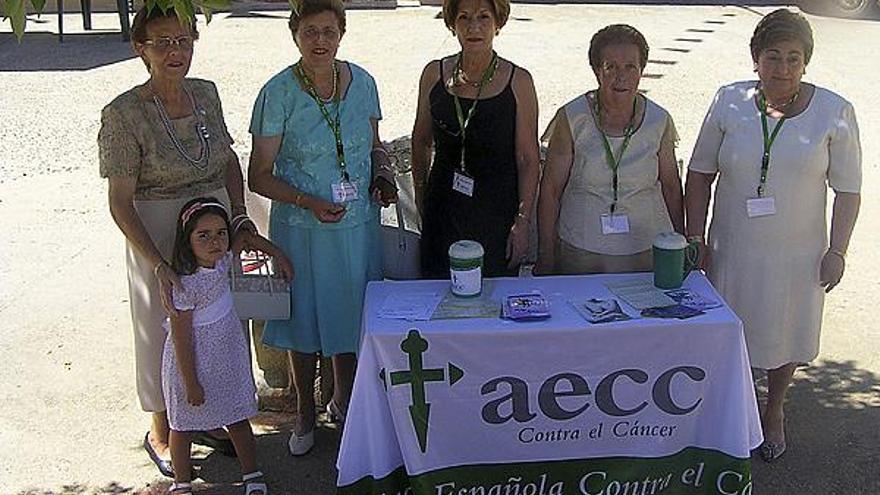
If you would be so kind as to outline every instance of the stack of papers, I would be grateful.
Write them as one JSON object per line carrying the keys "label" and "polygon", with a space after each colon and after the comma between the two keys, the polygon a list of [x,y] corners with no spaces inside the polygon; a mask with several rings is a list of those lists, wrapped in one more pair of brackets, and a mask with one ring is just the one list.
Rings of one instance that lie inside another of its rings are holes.
{"label": "stack of papers", "polygon": [[623,281],[610,281],[605,283],[606,288],[632,307],[641,310],[645,309],[672,306],[677,305],[676,301],[655,287],[651,281],[641,280],[625,280]]}
{"label": "stack of papers", "polygon": [[412,321],[425,321],[430,319],[436,309],[442,298],[443,294],[438,292],[416,292],[414,293],[398,293],[390,295],[386,298],[378,313],[378,317],[389,319],[400,319]]}

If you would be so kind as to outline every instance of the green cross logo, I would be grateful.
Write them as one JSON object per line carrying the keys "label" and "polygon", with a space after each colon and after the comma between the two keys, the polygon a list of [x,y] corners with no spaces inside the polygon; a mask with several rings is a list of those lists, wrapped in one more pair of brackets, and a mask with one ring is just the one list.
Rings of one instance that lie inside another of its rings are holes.
{"label": "green cross logo", "polygon": [[[390,373],[391,385],[411,385],[412,402],[408,409],[421,451],[425,454],[427,447],[427,437],[431,404],[427,402],[425,385],[429,382],[443,382],[448,380],[450,387],[463,378],[464,372],[452,363],[447,363],[447,369],[439,368],[425,369],[423,362],[423,355],[429,347],[428,341],[424,339],[416,329],[411,329],[400,345],[401,350],[408,355],[409,365],[409,371],[395,371]],[[387,391],[386,370],[383,368],[380,372],[380,377]]]}

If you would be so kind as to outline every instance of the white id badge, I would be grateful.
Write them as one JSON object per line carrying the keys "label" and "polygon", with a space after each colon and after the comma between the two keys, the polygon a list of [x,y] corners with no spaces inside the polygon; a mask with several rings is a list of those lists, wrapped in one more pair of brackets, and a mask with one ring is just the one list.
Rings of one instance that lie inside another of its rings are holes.
{"label": "white id badge", "polygon": [[769,197],[749,198],[746,203],[748,217],[752,218],[772,215],[776,214],[776,210],[774,197]]}
{"label": "white id badge", "polygon": [[630,232],[630,228],[628,215],[620,213],[615,214],[604,214],[600,216],[602,231],[603,235],[616,234],[624,234]]}
{"label": "white id badge", "polygon": [[334,203],[345,203],[353,201],[358,198],[358,189],[357,184],[349,181],[343,181],[331,184],[332,199]]}
{"label": "white id badge", "polygon": [[452,186],[453,190],[469,197],[473,197],[475,184],[475,180],[467,175],[457,171],[454,174],[453,182]]}

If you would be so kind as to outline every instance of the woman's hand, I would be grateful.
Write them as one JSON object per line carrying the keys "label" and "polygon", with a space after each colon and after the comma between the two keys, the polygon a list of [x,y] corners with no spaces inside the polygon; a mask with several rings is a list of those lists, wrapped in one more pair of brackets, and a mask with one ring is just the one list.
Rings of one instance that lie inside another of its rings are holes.
{"label": "woman's hand", "polygon": [[302,206],[310,210],[317,220],[323,223],[335,223],[340,221],[344,216],[346,212],[345,206],[341,204],[333,203],[324,200],[320,198],[310,196],[302,199]]}
{"label": "woman's hand", "polygon": [[704,240],[697,240],[698,252],[698,260],[695,268],[701,269],[706,273],[711,262],[711,254],[707,244]]}
{"label": "woman's hand", "polygon": [[241,228],[235,233],[230,244],[230,250],[236,257],[239,253],[252,251],[257,248],[254,245],[254,239],[255,233],[248,229]]}
{"label": "woman's hand", "polygon": [[279,252],[273,255],[273,264],[276,274],[280,274],[285,281],[290,282],[294,276],[294,268],[290,260],[284,254]]}
{"label": "woman's hand", "polygon": [[844,258],[840,253],[828,250],[822,258],[819,277],[820,285],[825,288],[825,292],[828,293],[838,285],[842,278],[845,268],[845,262]]}
{"label": "woman's hand", "polygon": [[163,306],[166,312],[170,315],[176,315],[177,311],[173,304],[173,287],[177,287],[182,288],[180,280],[178,276],[168,264],[163,261],[156,266],[154,273],[159,283],[160,297]]}
{"label": "woman's hand", "polygon": [[396,186],[383,177],[379,176],[374,179],[372,184],[370,187],[370,194],[374,202],[375,202],[383,207],[386,207],[398,201],[398,190]]}
{"label": "woman's hand", "polygon": [[508,261],[508,268],[514,268],[522,264],[525,260],[528,249],[529,233],[529,225],[526,218],[518,214],[508,236],[506,250],[506,254]]}
{"label": "woman's hand", "polygon": [[187,398],[187,402],[191,405],[196,407],[200,406],[205,403],[204,391],[200,384],[196,381],[193,383],[189,383],[185,386]]}
{"label": "woman's hand", "polygon": [[555,262],[545,257],[539,257],[533,269],[532,274],[538,276],[549,275],[553,274]]}

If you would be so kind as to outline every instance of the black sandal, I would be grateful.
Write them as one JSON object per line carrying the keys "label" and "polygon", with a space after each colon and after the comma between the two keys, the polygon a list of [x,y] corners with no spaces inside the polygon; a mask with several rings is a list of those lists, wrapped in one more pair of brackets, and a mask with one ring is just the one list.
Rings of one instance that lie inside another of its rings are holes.
{"label": "black sandal", "polygon": [[157,467],[160,473],[165,477],[174,478],[174,474],[172,464],[170,460],[162,459],[155,450],[149,440],[149,433],[148,431],[144,438],[143,446],[152,461]]}

